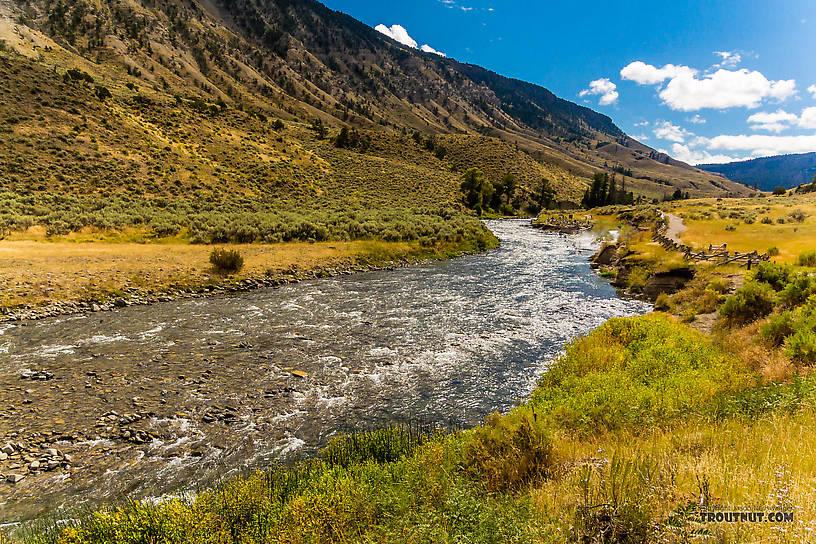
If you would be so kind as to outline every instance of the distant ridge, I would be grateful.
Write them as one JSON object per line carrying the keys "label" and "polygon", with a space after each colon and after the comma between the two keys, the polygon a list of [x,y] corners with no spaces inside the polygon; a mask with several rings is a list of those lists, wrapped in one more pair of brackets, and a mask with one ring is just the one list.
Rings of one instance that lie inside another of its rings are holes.
{"label": "distant ridge", "polygon": [[721,174],[734,181],[766,191],[771,191],[777,187],[792,188],[804,183],[811,183],[816,172],[816,152],[809,153],[780,155],[722,164],[707,164],[697,165],[700,169]]}

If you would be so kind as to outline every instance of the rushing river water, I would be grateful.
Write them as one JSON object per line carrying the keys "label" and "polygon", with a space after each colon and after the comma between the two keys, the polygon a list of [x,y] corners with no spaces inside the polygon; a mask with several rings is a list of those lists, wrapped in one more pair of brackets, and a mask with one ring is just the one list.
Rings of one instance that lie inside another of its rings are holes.
{"label": "rushing river water", "polygon": [[[404,420],[460,426],[475,425],[491,411],[506,411],[530,394],[537,380],[568,341],[595,328],[610,317],[643,313],[651,308],[643,302],[619,298],[612,287],[590,270],[587,259],[596,245],[591,235],[569,236],[539,232],[520,221],[492,221],[487,224],[502,241],[502,247],[482,254],[437,263],[312,281],[237,295],[177,301],[90,315],[45,320],[29,324],[0,326],[0,383],[19,386],[19,374],[26,369],[48,369],[56,378],[27,393],[42,419],[21,417],[20,407],[0,419],[1,430],[29,433],[39,425],[56,433],[78,432],[73,439],[62,437],[54,444],[80,456],[68,478],[65,473],[49,474],[12,487],[0,483],[0,512],[7,508],[0,521],[34,515],[79,495],[105,499],[122,494],[155,495],[208,482],[230,471],[262,466],[277,458],[307,454],[337,432]],[[138,423],[158,436],[141,445],[119,439],[119,424],[98,421],[101,415],[108,410],[151,412]],[[308,377],[293,376],[292,370],[306,372]],[[231,419],[218,421],[228,409]]]}

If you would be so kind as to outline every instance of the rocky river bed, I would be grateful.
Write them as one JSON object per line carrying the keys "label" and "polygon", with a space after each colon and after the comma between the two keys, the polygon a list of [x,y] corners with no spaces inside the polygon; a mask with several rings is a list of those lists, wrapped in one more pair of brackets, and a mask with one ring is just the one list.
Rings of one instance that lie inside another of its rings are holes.
{"label": "rocky river bed", "polygon": [[155,497],[170,493],[191,492],[232,475],[312,453],[334,434],[390,423],[415,421],[454,426],[475,425],[489,412],[508,410],[532,391],[539,376],[569,340],[594,328],[610,317],[648,312],[648,303],[619,298],[613,288],[591,271],[587,259],[597,247],[591,235],[548,234],[530,228],[522,221],[488,222],[503,244],[496,250],[439,263],[316,280],[247,292],[173,301],[0,325],[0,523],[14,523],[56,511],[65,516],[72,510],[123,497]]}

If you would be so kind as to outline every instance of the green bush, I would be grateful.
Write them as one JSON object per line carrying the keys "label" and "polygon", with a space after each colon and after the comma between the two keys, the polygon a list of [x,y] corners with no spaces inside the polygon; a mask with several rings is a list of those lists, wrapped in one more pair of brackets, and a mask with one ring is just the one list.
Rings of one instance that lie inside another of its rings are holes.
{"label": "green bush", "polygon": [[568,346],[565,353],[541,379],[530,403],[537,413],[557,426],[589,432],[596,432],[606,429],[627,428],[635,431],[644,426],[667,423],[671,419],[700,408],[717,392],[738,387],[746,377],[700,333],[663,315],[655,314],[636,318],[613,318],[587,336],[577,340]]}
{"label": "green bush", "polygon": [[788,307],[792,307],[802,305],[812,295],[816,293],[816,277],[809,274],[802,273],[793,277],[779,294],[780,303]]}
{"label": "green bush", "polygon": [[221,274],[231,273],[235,273],[241,270],[245,261],[238,250],[230,250],[218,248],[212,251],[209,258],[210,263],[212,264],[215,271]]}
{"label": "green bush", "polygon": [[810,267],[816,267],[816,250],[809,250],[799,255],[797,261],[797,265],[801,266]]}
{"label": "green bush", "polygon": [[792,272],[789,267],[768,262],[763,262],[758,264],[754,272],[753,277],[755,281],[768,284],[778,291],[784,289],[790,279]]}
{"label": "green bush", "polygon": [[816,333],[813,329],[802,327],[787,338],[785,352],[786,356],[796,363],[804,365],[811,365],[816,363]]}
{"label": "green bush", "polygon": [[768,323],[762,326],[761,331],[761,335],[764,340],[773,346],[777,347],[782,345],[787,337],[793,333],[795,324],[793,317],[790,311],[786,311],[781,314],[770,316]]}
{"label": "green bush", "polygon": [[495,491],[517,488],[545,476],[553,464],[552,444],[543,424],[529,407],[523,406],[505,416],[495,413],[487,417],[484,425],[475,429],[471,439],[465,444],[464,455],[465,464],[473,475],[486,482],[488,489]]}
{"label": "green bush", "polygon": [[749,281],[740,289],[728,298],[720,310],[720,314],[733,324],[747,324],[766,316],[773,311],[775,294],[770,285],[754,281]]}
{"label": "green bush", "polygon": [[780,251],[775,245],[767,250],[767,254],[772,257],[774,256],[778,256],[780,253]]}

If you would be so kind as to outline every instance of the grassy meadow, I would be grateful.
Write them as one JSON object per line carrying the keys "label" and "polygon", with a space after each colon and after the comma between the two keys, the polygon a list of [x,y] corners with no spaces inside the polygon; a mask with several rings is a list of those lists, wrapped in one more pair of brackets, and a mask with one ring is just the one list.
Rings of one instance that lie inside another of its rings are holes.
{"label": "grassy meadow", "polygon": [[789,194],[785,196],[763,196],[755,198],[737,199],[710,199],[679,201],[668,205],[667,209],[682,218],[687,228],[680,236],[684,242],[694,247],[707,248],[709,243],[718,244],[727,243],[729,249],[745,252],[756,250],[763,253],[772,248],[778,248],[779,254],[772,256],[777,262],[794,263],[801,253],[816,248],[816,194]]}

